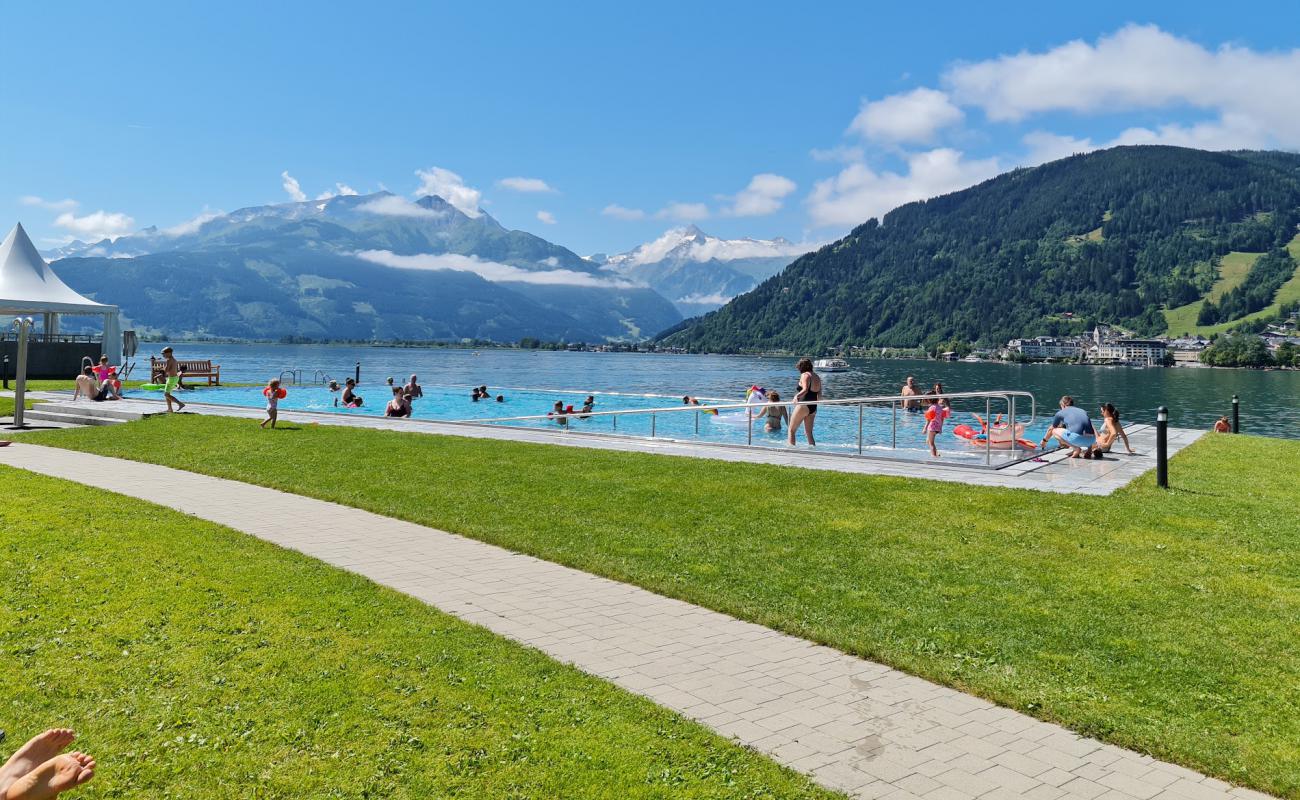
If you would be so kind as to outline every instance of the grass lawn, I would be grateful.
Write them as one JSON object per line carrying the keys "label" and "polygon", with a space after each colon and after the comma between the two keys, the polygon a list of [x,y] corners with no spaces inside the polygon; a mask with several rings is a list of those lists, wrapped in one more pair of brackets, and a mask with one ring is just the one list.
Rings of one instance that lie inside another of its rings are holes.
{"label": "grass lawn", "polygon": [[392,591],[306,557],[170,510],[70,483],[1,467],[0,548],[5,573],[0,585],[0,694],[4,699],[5,755],[37,730],[66,723],[80,731],[78,746],[99,758],[96,778],[77,797],[270,798],[538,798],[545,797],[832,798],[807,780],[651,703]]}
{"label": "grass lawn", "polygon": [[149,461],[293,491],[449,530],[671,595],[905,669],[1098,737],[1276,793],[1300,798],[1300,527],[1295,510],[1300,443],[1241,436],[1213,436],[1178,455],[1170,468],[1175,490],[1161,492],[1149,475],[1110,498],[1068,496],[629,453],[308,425],[263,432],[251,421],[183,415],[116,427],[31,433],[26,440]]}

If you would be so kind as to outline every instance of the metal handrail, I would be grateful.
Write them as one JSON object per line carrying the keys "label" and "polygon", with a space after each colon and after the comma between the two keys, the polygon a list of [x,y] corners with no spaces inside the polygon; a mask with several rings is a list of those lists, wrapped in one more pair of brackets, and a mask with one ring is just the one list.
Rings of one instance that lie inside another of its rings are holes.
{"label": "metal handrail", "polygon": [[[566,412],[563,416],[580,416],[584,418],[598,416],[620,416],[633,414],[699,412],[706,410],[750,409],[755,410],[776,406],[827,405],[865,405],[892,402],[914,401],[920,403],[937,395],[918,395],[910,396],[888,395],[835,399],[821,399],[810,401],[781,401],[758,404],[742,403],[699,405],[680,405],[667,407],[640,409],[623,409],[612,411],[580,411]],[[1009,399],[1015,397],[1028,397],[1031,402],[1031,425],[1036,416],[1036,402],[1032,393],[1019,390],[1001,390],[986,392],[946,392],[936,397],[944,399],[988,398]],[[555,414],[524,415],[488,419],[478,418],[447,421],[454,423],[472,423],[517,421],[554,418]]]}
{"label": "metal handrail", "polygon": [[[1021,390],[999,390],[970,392],[946,392],[940,395],[920,395],[908,396],[892,395],[804,401],[753,403],[730,403],[704,406],[700,405],[688,405],[643,409],[624,409],[612,411],[587,411],[575,410],[571,412],[513,416],[489,419],[479,418],[447,421],[451,424],[473,424],[477,425],[521,421],[554,421],[559,417],[584,419],[596,417],[610,417],[616,432],[619,416],[650,414],[651,438],[655,438],[657,414],[670,413],[696,413],[695,432],[699,430],[699,414],[705,411],[746,410],[750,412],[750,422],[747,426],[747,446],[753,443],[753,420],[762,418],[762,412],[771,407],[824,406],[856,406],[858,410],[858,454],[863,453],[863,408],[867,405],[890,404],[893,419],[891,447],[897,448],[897,414],[900,404],[908,401],[919,403],[935,399],[986,399],[986,420],[991,417],[993,400],[1001,400],[1007,405],[1007,416],[1013,442],[1015,438],[1015,427],[1018,423],[1016,408],[1018,398],[1029,398],[1031,408],[1027,427],[1037,419],[1036,399],[1032,393]],[[992,436],[985,434],[986,463],[992,462]]]}

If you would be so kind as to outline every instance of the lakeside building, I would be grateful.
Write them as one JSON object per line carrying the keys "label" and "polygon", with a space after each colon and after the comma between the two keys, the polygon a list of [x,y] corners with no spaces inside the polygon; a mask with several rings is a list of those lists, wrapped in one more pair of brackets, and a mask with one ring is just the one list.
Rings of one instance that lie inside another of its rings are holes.
{"label": "lakeside building", "polygon": [[1019,339],[1013,339],[1008,343],[1007,351],[1010,355],[1030,359],[1077,359],[1084,354],[1085,349],[1083,340],[1074,338],[1064,338],[1040,336],[1031,338]]}
{"label": "lakeside building", "polygon": [[1173,339],[1168,342],[1168,352],[1175,365],[1182,364],[1199,364],[1200,354],[1210,345],[1210,340],[1198,335],[1191,337],[1184,337]]}

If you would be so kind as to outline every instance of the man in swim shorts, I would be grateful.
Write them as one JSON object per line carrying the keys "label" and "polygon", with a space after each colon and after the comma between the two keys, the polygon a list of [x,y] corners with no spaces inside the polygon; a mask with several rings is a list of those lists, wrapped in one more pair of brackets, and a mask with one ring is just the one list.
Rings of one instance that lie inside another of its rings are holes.
{"label": "man in swim shorts", "polygon": [[[181,369],[179,363],[174,357],[173,349],[169,345],[161,351],[165,360],[164,367],[164,397],[166,401],[168,412],[179,411],[184,408],[186,404],[173,396],[172,392],[178,388],[180,381]],[[177,405],[173,410],[173,403]]]}
{"label": "man in swim shorts", "polygon": [[1092,447],[1096,442],[1096,432],[1087,413],[1074,405],[1074,399],[1067,395],[1060,398],[1060,409],[1050,422],[1048,432],[1040,444],[1040,449],[1045,449],[1049,439],[1056,438],[1062,446],[1071,448],[1070,458],[1080,458],[1084,449]]}

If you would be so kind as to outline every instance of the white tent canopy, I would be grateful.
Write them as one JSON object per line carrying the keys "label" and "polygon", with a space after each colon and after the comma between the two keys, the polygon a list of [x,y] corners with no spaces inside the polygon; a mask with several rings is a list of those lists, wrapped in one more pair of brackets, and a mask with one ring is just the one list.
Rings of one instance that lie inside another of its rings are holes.
{"label": "white tent canopy", "polygon": [[100,315],[104,317],[103,353],[114,359],[122,354],[122,339],[118,307],[93,301],[76,292],[60,279],[40,255],[21,225],[17,224],[0,245],[0,315],[44,314],[46,319],[46,333],[57,333],[57,314]]}

